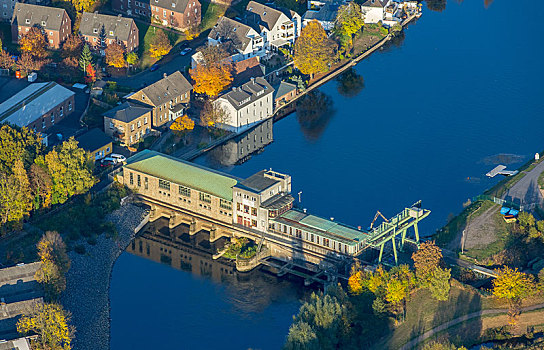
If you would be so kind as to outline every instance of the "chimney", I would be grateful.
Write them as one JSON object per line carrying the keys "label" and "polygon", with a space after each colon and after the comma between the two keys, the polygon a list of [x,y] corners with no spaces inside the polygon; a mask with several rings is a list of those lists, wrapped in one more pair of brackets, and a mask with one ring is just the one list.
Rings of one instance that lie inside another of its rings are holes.
{"label": "chimney", "polygon": [[163,73],[163,78],[167,78],[167,73]]}
{"label": "chimney", "polygon": [[303,212],[306,213],[307,211],[306,207],[305,209],[304,207]]}
{"label": "chimney", "polygon": [[251,81],[254,85],[255,83],[255,78],[253,77],[251,77]]}
{"label": "chimney", "polygon": [[99,11],[95,11],[93,15],[93,19],[94,17],[96,20],[98,12]]}
{"label": "chimney", "polygon": [[120,22],[122,18],[122,15],[120,14],[118,14],[118,19],[116,19]]}

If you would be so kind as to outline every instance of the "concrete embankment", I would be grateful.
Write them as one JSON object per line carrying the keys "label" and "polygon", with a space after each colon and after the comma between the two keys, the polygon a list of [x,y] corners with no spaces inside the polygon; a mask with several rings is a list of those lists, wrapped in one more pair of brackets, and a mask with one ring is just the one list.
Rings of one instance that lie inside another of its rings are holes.
{"label": "concrete embankment", "polygon": [[135,235],[135,230],[148,214],[145,209],[131,204],[126,204],[107,217],[107,221],[112,222],[116,227],[119,236],[114,240],[102,235],[98,237],[96,245],[85,244],[87,254],[81,255],[70,251],[71,267],[67,275],[67,287],[61,299],[62,305],[72,313],[72,323],[76,328],[73,350],[107,350],[110,346],[110,313],[109,290],[111,274],[114,263],[119,256],[131,242]]}

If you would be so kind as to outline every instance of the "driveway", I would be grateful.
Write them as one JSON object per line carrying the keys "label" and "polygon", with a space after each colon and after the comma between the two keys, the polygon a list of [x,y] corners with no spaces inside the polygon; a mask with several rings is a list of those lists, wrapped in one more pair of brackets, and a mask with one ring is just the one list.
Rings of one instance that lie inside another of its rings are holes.
{"label": "driveway", "polygon": [[528,209],[534,209],[535,204],[536,205],[542,204],[544,198],[542,197],[538,183],[538,179],[540,175],[544,170],[544,160],[538,164],[530,171],[525,173],[525,175],[515,184],[509,189],[503,197],[505,199],[521,205]]}

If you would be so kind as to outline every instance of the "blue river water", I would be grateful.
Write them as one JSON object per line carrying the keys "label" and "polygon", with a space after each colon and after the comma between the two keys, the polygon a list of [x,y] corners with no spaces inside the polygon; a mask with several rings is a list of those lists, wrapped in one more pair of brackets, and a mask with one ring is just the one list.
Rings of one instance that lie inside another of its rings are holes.
{"label": "blue river water", "polygon": [[[432,214],[421,226],[423,235],[430,235],[444,224],[449,216],[460,211],[464,202],[500,180],[486,178],[485,173],[501,162],[514,169],[544,148],[542,132],[539,128],[544,106],[544,48],[541,44],[544,31],[532,10],[535,1],[468,0],[448,2],[442,12],[424,9],[423,16],[405,29],[403,37],[358,64],[353,71],[364,79],[364,88],[346,93],[335,79],[319,88],[322,101],[305,104],[318,110],[294,113],[274,124],[273,143],[241,165],[222,165],[209,155],[196,159],[197,163],[212,166],[241,177],[247,177],[259,170],[269,168],[290,174],[293,179],[293,193],[302,192],[302,204],[310,212],[355,226],[367,227],[377,210],[390,217],[420,198]],[[114,267],[111,289],[111,349],[146,349],[150,348],[193,349],[223,348],[230,349],[278,349],[284,341],[293,314],[297,312],[303,293],[296,284],[255,276],[256,283],[268,283],[273,296],[262,299],[258,293],[250,293],[233,282],[220,282],[171,268],[124,252]],[[239,307],[240,298],[245,304],[259,303],[259,308]]]}

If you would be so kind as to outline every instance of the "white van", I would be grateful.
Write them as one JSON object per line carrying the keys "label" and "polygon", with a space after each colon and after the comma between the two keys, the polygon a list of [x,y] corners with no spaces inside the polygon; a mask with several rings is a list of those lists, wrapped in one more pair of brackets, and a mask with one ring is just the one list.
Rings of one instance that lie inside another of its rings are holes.
{"label": "white van", "polygon": [[118,154],[111,153],[108,157],[103,158],[102,161],[103,163],[108,162],[110,162],[114,164],[117,164],[125,162],[126,160],[125,156]]}

